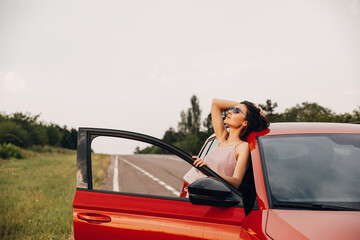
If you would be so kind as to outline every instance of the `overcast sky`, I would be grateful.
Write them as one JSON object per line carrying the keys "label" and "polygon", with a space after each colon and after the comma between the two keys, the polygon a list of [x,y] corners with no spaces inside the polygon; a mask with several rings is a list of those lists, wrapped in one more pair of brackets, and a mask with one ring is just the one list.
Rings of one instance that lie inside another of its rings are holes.
{"label": "overcast sky", "polygon": [[37,1],[0,0],[0,111],[9,115],[17,111],[41,114],[41,120],[75,128],[86,126],[121,129],[140,132],[161,138],[169,127],[177,127],[181,111],[190,107],[190,98],[194,93],[198,96],[204,117],[210,112],[211,98],[223,98],[241,101],[245,99],[257,103],[264,103],[268,99],[278,103],[278,113],[305,101],[316,102],[338,113],[351,112],[360,104],[360,0],[256,1],[183,1],[132,0],[128,1],[80,1],[50,0]]}

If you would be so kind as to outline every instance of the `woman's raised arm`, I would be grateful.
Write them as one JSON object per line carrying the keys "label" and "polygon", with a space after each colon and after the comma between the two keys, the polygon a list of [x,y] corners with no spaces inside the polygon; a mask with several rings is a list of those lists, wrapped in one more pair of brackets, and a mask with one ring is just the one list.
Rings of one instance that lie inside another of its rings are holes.
{"label": "woman's raised arm", "polygon": [[228,134],[228,133],[224,125],[221,112],[222,110],[226,110],[239,104],[238,102],[228,100],[218,99],[214,99],[212,100],[211,113],[213,127],[216,137],[219,142],[225,138]]}

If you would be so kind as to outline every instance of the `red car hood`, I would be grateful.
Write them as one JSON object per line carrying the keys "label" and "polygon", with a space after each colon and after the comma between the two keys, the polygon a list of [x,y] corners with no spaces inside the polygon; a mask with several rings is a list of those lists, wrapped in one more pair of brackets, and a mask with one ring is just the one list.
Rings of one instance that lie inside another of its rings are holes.
{"label": "red car hood", "polygon": [[288,210],[269,210],[266,228],[266,234],[274,240],[285,239],[290,239],[294,240],[299,239],[305,239],[318,240],[322,239],[326,240],[333,239],[360,240],[360,212],[356,211],[322,211]]}

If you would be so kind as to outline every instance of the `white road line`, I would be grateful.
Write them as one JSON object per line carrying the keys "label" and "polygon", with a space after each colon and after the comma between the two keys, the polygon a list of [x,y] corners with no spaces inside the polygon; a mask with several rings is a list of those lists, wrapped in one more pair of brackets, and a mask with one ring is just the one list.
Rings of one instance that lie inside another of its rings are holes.
{"label": "white road line", "polygon": [[120,160],[128,164],[141,172],[145,175],[147,176],[156,182],[164,187],[168,190],[172,192],[174,195],[179,196],[180,192],[179,192],[175,189],[159,179],[143,169],[136,165],[130,162],[123,158],[119,157]]}
{"label": "white road line", "polygon": [[119,191],[118,176],[118,157],[116,154],[114,165],[113,181],[113,191]]}

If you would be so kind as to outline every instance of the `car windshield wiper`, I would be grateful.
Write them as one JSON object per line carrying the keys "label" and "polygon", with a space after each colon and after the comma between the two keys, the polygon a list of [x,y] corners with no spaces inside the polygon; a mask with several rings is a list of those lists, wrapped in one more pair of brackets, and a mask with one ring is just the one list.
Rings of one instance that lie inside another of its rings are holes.
{"label": "car windshield wiper", "polygon": [[331,205],[323,203],[313,202],[292,202],[282,201],[278,201],[273,204],[274,207],[281,207],[298,208],[302,209],[321,210],[325,210],[352,211],[359,211],[360,209],[353,208],[340,206],[335,205]]}

